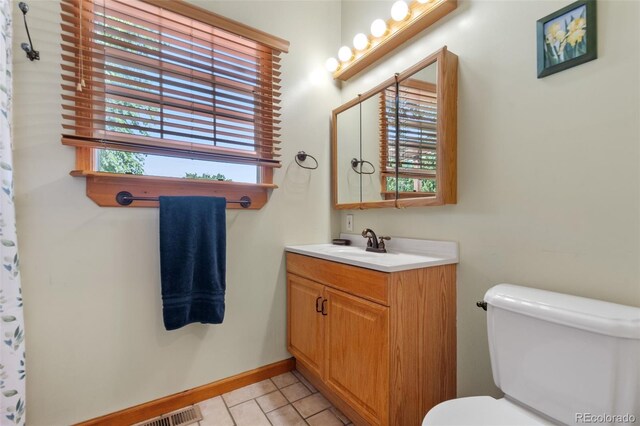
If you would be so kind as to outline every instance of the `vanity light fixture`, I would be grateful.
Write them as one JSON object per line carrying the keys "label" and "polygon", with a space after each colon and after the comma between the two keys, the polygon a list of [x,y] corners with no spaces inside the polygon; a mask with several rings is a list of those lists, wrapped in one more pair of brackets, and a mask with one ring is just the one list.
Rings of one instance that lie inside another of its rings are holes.
{"label": "vanity light fixture", "polygon": [[377,38],[381,37],[386,34],[388,29],[387,27],[387,23],[382,19],[377,19],[373,21],[373,22],[370,29],[373,36]]}
{"label": "vanity light fixture", "polygon": [[338,54],[338,58],[339,58],[341,62],[345,63],[350,61],[353,57],[354,56],[352,50],[347,46],[343,46],[339,49]]}
{"label": "vanity light fixture", "polygon": [[397,0],[391,8],[391,20],[376,19],[371,25],[371,36],[369,37],[365,34],[357,34],[353,41],[356,52],[347,46],[341,47],[338,53],[339,62],[334,58],[328,59],[325,65],[328,70],[333,73],[333,78],[345,81],[381,58],[406,41],[413,37],[457,8],[457,0],[414,0],[408,4],[403,0]]}
{"label": "vanity light fixture", "polygon": [[359,33],[354,37],[353,42],[354,48],[358,51],[362,51],[366,49],[369,45],[369,41],[368,37],[364,34],[363,33]]}
{"label": "vanity light fixture", "polygon": [[337,71],[340,66],[340,64],[338,60],[332,57],[325,62],[325,67],[328,71],[332,73],[336,71]]}
{"label": "vanity light fixture", "polygon": [[409,7],[404,0],[397,0],[393,5],[391,9],[391,16],[394,21],[400,22],[406,19],[410,14]]}

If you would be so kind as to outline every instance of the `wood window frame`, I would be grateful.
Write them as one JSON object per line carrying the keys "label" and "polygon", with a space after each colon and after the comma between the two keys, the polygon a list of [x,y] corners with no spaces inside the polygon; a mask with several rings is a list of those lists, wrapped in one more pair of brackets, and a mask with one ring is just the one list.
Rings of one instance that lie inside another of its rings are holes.
{"label": "wood window frame", "polygon": [[[270,190],[277,188],[273,181],[273,167],[256,165],[258,172],[258,183],[251,183],[168,177],[157,176],[110,173],[96,171],[96,148],[86,147],[76,147],[75,169],[69,175],[86,178],[86,195],[101,207],[158,207],[158,201],[136,201],[128,206],[122,206],[116,200],[116,195],[123,190],[140,197],[179,196],[217,196],[232,200],[238,200],[245,195],[251,198],[251,205],[247,208],[254,210],[262,208],[267,203]],[[288,52],[289,42],[274,36],[181,0],[137,0],[200,22],[261,44],[284,53]],[[95,101],[89,89],[76,94],[78,98],[74,104],[87,107]],[[91,108],[85,110],[77,109],[74,117],[77,123],[88,122],[91,118]],[[239,209],[244,207],[237,203],[228,203],[227,209]],[[90,76],[85,76],[86,87],[91,89],[92,84]],[[82,61],[89,61],[87,55],[82,54]],[[84,10],[81,12],[93,15],[93,11]],[[148,153],[161,155],[150,148]],[[256,122],[255,126],[259,129],[260,123]]]}

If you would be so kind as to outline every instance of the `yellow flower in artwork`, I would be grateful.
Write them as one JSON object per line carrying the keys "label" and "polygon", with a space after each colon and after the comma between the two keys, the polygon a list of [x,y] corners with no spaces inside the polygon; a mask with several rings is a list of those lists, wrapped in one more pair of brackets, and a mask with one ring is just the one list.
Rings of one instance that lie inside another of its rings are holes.
{"label": "yellow flower in artwork", "polygon": [[557,40],[556,36],[563,32],[559,23],[555,22],[557,23],[551,24],[547,30],[546,38],[547,36],[547,43],[552,44]]}
{"label": "yellow flower in artwork", "polygon": [[586,19],[581,17],[575,19],[571,21],[568,28],[569,32],[573,32],[579,30],[584,30],[586,27]]}
{"label": "yellow flower in artwork", "polygon": [[578,43],[582,41],[586,33],[586,18],[577,18],[569,23],[567,41],[573,48]]}
{"label": "yellow flower in artwork", "polygon": [[556,52],[557,55],[561,55],[563,52],[566,45],[566,37],[567,35],[563,28],[560,24],[556,22],[549,26],[547,30],[546,39],[548,44],[555,46]]}

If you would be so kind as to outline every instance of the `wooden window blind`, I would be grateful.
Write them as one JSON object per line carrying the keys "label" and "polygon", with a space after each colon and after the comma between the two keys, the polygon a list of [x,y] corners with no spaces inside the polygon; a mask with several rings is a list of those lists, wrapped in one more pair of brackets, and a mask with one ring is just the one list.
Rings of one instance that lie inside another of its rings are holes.
{"label": "wooden window blind", "polygon": [[[280,54],[286,51],[287,41],[279,47],[236,34],[206,22],[215,20],[187,16],[168,9],[188,10],[197,8],[176,0],[169,2],[133,0],[61,0],[62,34],[63,144],[83,148],[118,150],[175,157],[268,167],[279,167]],[[230,27],[243,24],[228,21]]]}
{"label": "wooden window blind", "polygon": [[[396,87],[391,87],[382,92],[379,105],[380,125],[381,172],[385,192],[395,192],[395,183],[392,189],[390,183],[395,182],[396,174],[396,161],[398,165],[398,180],[404,181],[404,185],[399,185],[399,192],[435,192],[437,131],[437,99],[436,88],[434,84],[412,79],[401,81],[398,87],[398,121],[396,125]],[[398,132],[398,150],[396,153],[396,132]],[[411,191],[407,191],[407,186],[414,186]]]}

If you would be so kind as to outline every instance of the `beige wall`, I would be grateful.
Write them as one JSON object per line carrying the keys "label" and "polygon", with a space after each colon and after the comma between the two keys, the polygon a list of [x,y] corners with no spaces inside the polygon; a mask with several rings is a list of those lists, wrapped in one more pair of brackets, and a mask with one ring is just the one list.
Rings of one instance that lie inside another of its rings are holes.
{"label": "beige wall", "polygon": [[[29,63],[18,46],[26,37],[16,5],[14,17],[15,51],[15,142],[17,205],[27,336],[27,375],[28,421],[30,425],[62,425],[93,417],[184,390],[289,357],[285,343],[285,289],[283,245],[327,241],[331,233],[329,181],[329,110],[339,102],[339,92],[323,68],[324,61],[339,43],[339,2],[205,2],[210,9],[292,41],[290,51],[283,59],[283,166],[274,177],[280,188],[274,191],[268,204],[260,211],[228,211],[228,274],[227,309],[224,324],[219,326],[193,325],[167,333],[162,326],[159,273],[157,209],[99,208],[84,195],[84,180],[68,176],[74,165],[74,150],[60,145],[59,1],[30,1],[29,19],[34,44],[41,51],[42,61]],[[294,152],[303,149],[317,157],[321,167],[316,171],[301,171],[293,161]]]}
{"label": "beige wall", "polygon": [[[567,1],[462,1],[454,13],[343,86],[343,102],[415,63],[444,45],[459,56],[458,204],[442,207],[341,212],[341,225],[346,213],[355,213],[355,230],[369,227],[385,235],[459,241],[460,249],[458,272],[458,392],[462,396],[496,392],[491,378],[484,313],[474,305],[493,284],[506,282],[640,306],[640,156],[640,30],[636,24],[640,16],[640,3],[633,1],[598,1],[598,59],[540,80],[536,79],[535,20],[567,5]],[[366,2],[344,2],[343,16],[353,15],[353,7],[366,14]],[[348,39],[367,28],[343,28]]]}

